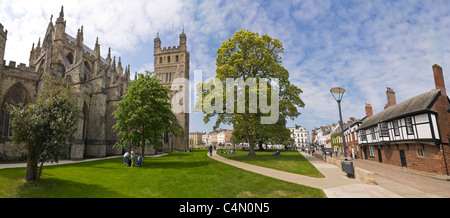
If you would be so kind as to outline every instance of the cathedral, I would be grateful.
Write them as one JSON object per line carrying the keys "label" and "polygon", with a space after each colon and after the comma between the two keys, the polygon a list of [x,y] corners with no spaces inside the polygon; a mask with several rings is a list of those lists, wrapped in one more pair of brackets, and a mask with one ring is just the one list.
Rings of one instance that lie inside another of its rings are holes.
{"label": "cathedral", "polygon": [[[13,145],[10,122],[11,118],[6,108],[7,103],[16,105],[32,103],[42,87],[44,75],[49,75],[59,82],[64,79],[72,84],[75,96],[78,101],[78,108],[82,115],[79,119],[75,139],[72,146],[67,152],[67,158],[78,159],[119,155],[123,153],[122,149],[113,148],[114,144],[118,141],[116,132],[112,128],[116,122],[113,113],[117,108],[116,104],[125,93],[130,84],[130,65],[123,67],[121,58],[111,57],[111,47],[109,50],[106,59],[101,56],[98,37],[93,49],[83,43],[84,39],[83,26],[79,28],[75,37],[66,33],[66,22],[64,18],[64,11],[62,6],[59,16],[54,24],[51,16],[44,38],[40,38],[36,46],[33,44],[30,52],[28,65],[21,63],[17,65],[13,60],[6,64],[4,57],[8,33],[0,22],[0,159],[10,157],[16,158],[25,157],[26,153],[24,149]],[[181,85],[182,89],[189,90],[189,87],[174,83],[175,78],[183,78],[189,80],[189,54],[186,44],[186,36],[183,31],[180,35],[180,45],[161,49],[161,40],[158,35],[154,40],[154,74],[161,84],[169,88]],[[178,151],[188,149],[189,127],[189,113],[186,111],[182,113],[175,113],[177,123],[184,129],[184,135],[178,136],[168,133],[161,137],[164,151]],[[178,91],[172,91],[169,95],[171,101]],[[146,154],[152,154],[156,151],[151,148],[146,150]],[[190,104],[187,99],[185,104]]]}
{"label": "cathedral", "polygon": [[51,18],[44,36],[37,44],[32,46],[29,56],[29,62],[28,66],[22,63],[17,65],[14,61],[10,61],[7,66],[4,60],[5,48],[8,33],[0,23],[0,100],[1,104],[0,119],[0,157],[20,157],[26,154],[23,149],[13,146],[11,139],[10,116],[6,109],[7,104],[17,105],[21,103],[25,104],[32,103],[37,93],[42,89],[43,77],[47,74],[59,82],[64,78],[72,84],[75,96],[78,101],[78,108],[82,115],[79,119],[74,143],[67,153],[67,158],[74,159],[80,159],[94,157],[102,157],[122,154],[122,149],[114,149],[113,145],[117,142],[117,137],[112,127],[116,123],[112,114],[117,108],[116,104],[125,93],[130,83],[130,65],[124,67],[120,58],[112,57],[110,48],[106,58],[101,57],[98,39],[93,49],[84,44],[83,25],[74,37],[66,33],[66,22],[64,18],[64,11],[62,7],[59,16],[54,24]]}

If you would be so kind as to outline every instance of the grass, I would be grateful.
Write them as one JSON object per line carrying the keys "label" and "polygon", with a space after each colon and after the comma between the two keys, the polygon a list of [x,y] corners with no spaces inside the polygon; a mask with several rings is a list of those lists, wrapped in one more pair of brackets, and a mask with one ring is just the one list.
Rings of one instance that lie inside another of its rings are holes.
{"label": "grass", "polygon": [[321,178],[326,177],[318,170],[307,160],[297,151],[287,151],[281,150],[281,156],[273,156],[274,151],[269,150],[261,151],[256,151],[256,157],[251,157],[247,156],[248,151],[236,150],[236,154],[221,154],[220,148],[217,153],[222,156],[231,159],[247,163],[269,168],[298,174],[312,177]]}
{"label": "grass", "polygon": [[0,198],[65,198],[69,197],[78,198],[166,198],[321,198],[326,197],[322,190],[286,182],[239,169],[208,158],[205,151],[191,153],[183,153],[182,160],[178,159],[178,152],[168,154],[170,155],[154,158],[145,158],[145,167],[139,168],[124,167],[122,158],[111,159],[73,164],[44,167],[41,183],[26,183],[24,179],[26,168],[0,169]]}

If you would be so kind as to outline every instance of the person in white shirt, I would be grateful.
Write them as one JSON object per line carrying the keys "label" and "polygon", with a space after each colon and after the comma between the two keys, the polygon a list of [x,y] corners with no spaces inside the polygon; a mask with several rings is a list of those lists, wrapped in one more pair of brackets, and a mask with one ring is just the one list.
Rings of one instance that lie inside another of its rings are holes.
{"label": "person in white shirt", "polygon": [[123,157],[124,157],[124,166],[127,166],[128,162],[128,158],[129,154],[130,153],[126,152]]}

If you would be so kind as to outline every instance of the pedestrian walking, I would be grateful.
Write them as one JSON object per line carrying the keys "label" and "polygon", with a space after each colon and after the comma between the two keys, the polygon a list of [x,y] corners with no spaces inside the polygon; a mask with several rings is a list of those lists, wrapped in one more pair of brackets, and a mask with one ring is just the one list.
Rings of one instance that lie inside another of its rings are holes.
{"label": "pedestrian walking", "polygon": [[212,157],[212,151],[213,149],[211,144],[208,149],[209,149],[210,156]]}

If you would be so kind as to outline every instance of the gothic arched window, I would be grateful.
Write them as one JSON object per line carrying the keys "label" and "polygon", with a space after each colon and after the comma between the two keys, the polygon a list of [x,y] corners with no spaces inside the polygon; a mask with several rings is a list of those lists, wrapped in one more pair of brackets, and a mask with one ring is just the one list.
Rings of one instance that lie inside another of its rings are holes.
{"label": "gothic arched window", "polygon": [[28,92],[25,87],[21,84],[20,83],[16,83],[8,89],[8,90],[4,96],[3,101],[1,105],[0,112],[0,130],[1,138],[8,138],[8,136],[12,136],[12,134],[10,128],[10,124],[11,118],[10,114],[7,110],[7,105],[22,106],[27,105],[30,101],[30,96]]}
{"label": "gothic arched window", "polygon": [[66,58],[70,64],[73,64],[73,57],[72,53],[68,53],[66,57]]}

